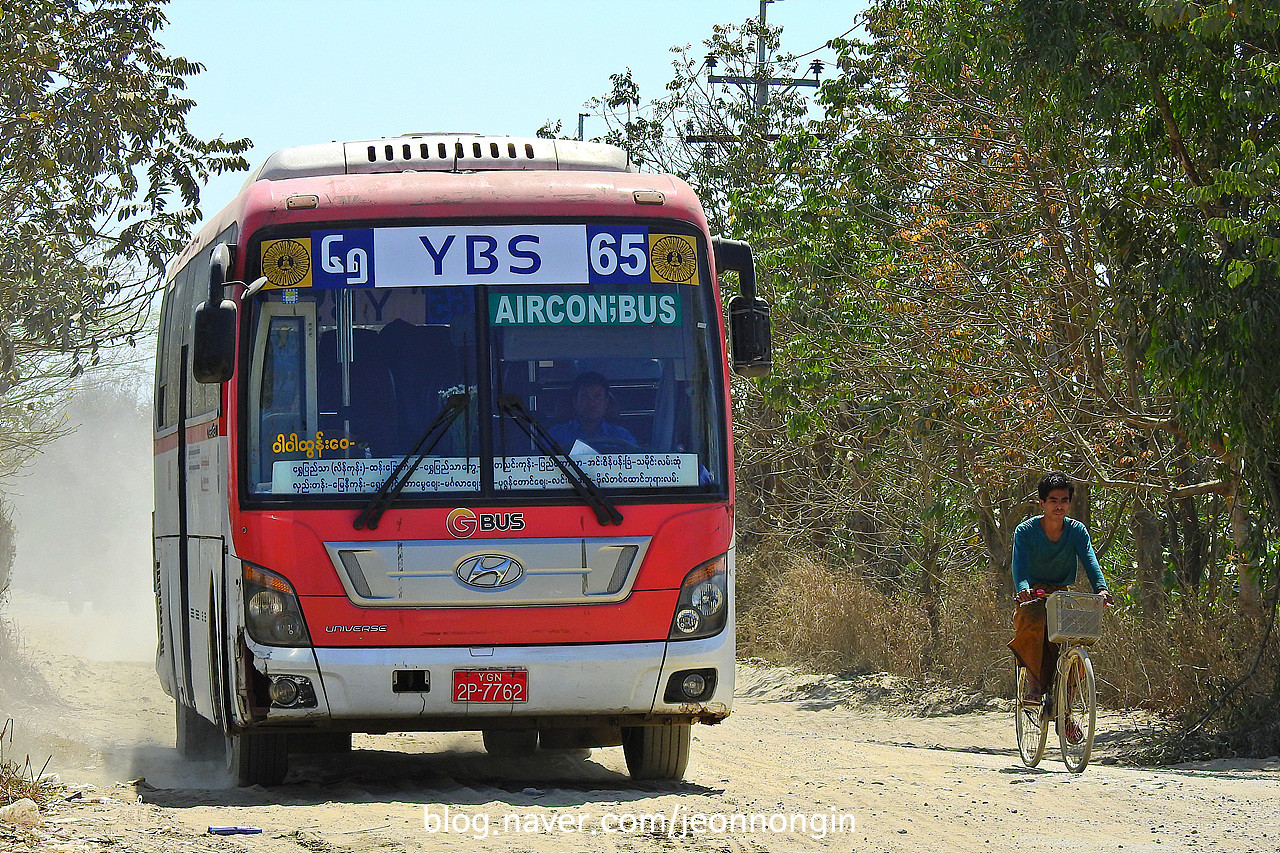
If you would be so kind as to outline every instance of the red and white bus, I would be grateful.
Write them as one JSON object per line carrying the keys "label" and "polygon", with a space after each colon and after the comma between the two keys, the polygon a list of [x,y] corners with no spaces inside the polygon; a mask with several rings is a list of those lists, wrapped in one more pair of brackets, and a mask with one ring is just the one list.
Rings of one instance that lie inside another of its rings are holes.
{"label": "red and white bus", "polygon": [[750,247],[711,237],[695,193],[675,176],[636,174],[616,147],[556,140],[435,134],[291,148],[275,153],[173,263],[163,302],[156,384],[154,545],[159,630],[158,673],[176,708],[179,748],[194,754],[216,742],[239,784],[280,782],[291,750],[349,747],[351,732],[479,730],[491,752],[622,745],[633,777],[679,779],[687,763],[692,722],[715,723],[729,715],[734,685],[734,502],[726,330],[716,276],[736,270],[741,292],[730,300],[734,368],[761,376],[769,366],[768,306],[756,296]]}

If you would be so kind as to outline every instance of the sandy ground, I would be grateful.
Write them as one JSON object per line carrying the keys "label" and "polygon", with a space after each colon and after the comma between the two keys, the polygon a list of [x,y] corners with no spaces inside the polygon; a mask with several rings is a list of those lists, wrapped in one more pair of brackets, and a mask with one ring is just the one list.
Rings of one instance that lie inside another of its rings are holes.
{"label": "sandy ground", "polygon": [[[1095,762],[1080,776],[1069,775],[1051,751],[1035,771],[1021,766],[1014,747],[1011,714],[1001,708],[925,718],[903,710],[901,685],[889,679],[817,677],[782,668],[741,664],[735,713],[722,725],[697,727],[689,769],[683,784],[633,783],[626,775],[620,749],[544,754],[516,761],[487,757],[477,734],[357,736],[351,754],[297,757],[286,784],[272,789],[226,787],[217,766],[183,762],[173,748],[172,707],[151,670],[145,619],[126,624],[90,613],[73,616],[60,604],[20,595],[10,609],[31,660],[51,686],[49,695],[16,693],[8,673],[9,706],[0,710],[15,720],[19,737],[5,746],[7,757],[42,765],[85,798],[109,797],[113,803],[59,803],[32,829],[0,828],[0,850],[79,851],[246,851],[342,853],[417,851],[917,851],[925,849],[1000,851],[1276,851],[1280,841],[1280,760],[1213,762],[1159,770],[1118,764],[1117,751],[1142,736],[1146,722],[1137,716],[1108,713],[1100,719]],[[259,827],[260,834],[216,837],[205,832],[211,824]],[[98,643],[86,639],[84,626],[106,631]],[[912,707],[930,704],[914,694]]]}

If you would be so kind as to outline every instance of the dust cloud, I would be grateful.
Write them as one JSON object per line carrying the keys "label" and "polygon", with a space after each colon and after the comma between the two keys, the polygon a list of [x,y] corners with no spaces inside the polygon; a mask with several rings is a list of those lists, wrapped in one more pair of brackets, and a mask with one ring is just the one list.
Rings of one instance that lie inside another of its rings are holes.
{"label": "dust cloud", "polygon": [[133,365],[85,380],[68,400],[62,419],[73,431],[53,441],[22,473],[3,484],[15,526],[16,552],[8,592],[0,614],[3,670],[0,674],[0,717],[13,719],[13,741],[4,745],[9,757],[21,763],[28,754],[36,770],[52,755],[48,770],[68,779],[103,781],[120,778],[145,757],[174,759],[172,711],[154,673],[156,619],[152,583],[151,515],[153,498],[150,385],[145,366]]}
{"label": "dust cloud", "polygon": [[63,419],[75,430],[51,443],[24,473],[7,484],[16,528],[16,553],[8,613],[28,642],[95,660],[150,660],[155,656],[155,613],[152,588],[151,516],[153,493],[149,390],[136,372],[99,378],[82,386],[70,400]]}

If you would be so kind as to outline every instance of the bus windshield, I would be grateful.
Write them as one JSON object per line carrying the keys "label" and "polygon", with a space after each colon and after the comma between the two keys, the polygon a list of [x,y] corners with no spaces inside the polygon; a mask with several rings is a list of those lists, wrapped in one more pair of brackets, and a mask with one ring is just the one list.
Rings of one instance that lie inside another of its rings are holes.
{"label": "bus windshield", "polygon": [[[595,485],[615,496],[724,494],[726,445],[716,315],[700,238],[683,235],[677,249],[699,249],[662,258],[664,276],[648,269],[655,244],[665,237],[638,226],[614,226],[595,239],[597,254],[583,274],[552,254],[551,238],[568,241],[556,228],[581,230],[584,250],[591,235],[588,226],[529,226],[505,241],[516,273],[477,280],[475,267],[501,266],[502,255],[485,243],[452,278],[443,260],[459,231],[442,227],[370,229],[363,234],[410,231],[423,243],[426,263],[418,269],[386,249],[398,232],[378,242],[366,236],[364,256],[353,256],[328,232],[261,243],[262,267],[275,280],[248,302],[246,479],[251,497],[368,500],[408,453],[424,456],[400,494],[411,501],[487,497],[564,498],[573,493],[555,456],[568,455]],[[321,256],[296,283],[280,272],[278,245],[295,242],[308,252],[320,242],[335,248],[330,265],[345,274],[330,282]],[[436,422],[447,403],[465,394],[465,407],[443,430]],[[550,274],[516,278],[528,268],[550,267]]]}

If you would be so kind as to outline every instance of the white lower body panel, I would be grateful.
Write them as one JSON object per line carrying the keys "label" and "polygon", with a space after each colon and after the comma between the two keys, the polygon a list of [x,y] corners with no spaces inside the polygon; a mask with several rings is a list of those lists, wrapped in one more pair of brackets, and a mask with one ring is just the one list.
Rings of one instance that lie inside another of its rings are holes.
{"label": "white lower body panel", "polygon": [[[304,712],[272,708],[267,717],[279,723],[326,717],[330,723],[358,729],[358,720],[376,721],[376,729],[394,728],[394,720],[403,720],[408,730],[424,723],[451,721],[449,727],[466,728],[464,721],[474,719],[478,728],[488,721],[526,717],[583,717],[621,715],[684,715],[703,713],[720,718],[728,713],[734,689],[734,642],[731,628],[712,638],[692,641],[564,646],[527,646],[470,648],[315,648],[314,655],[320,671],[311,670],[303,655],[260,657],[255,663],[264,674],[292,674],[318,678],[317,698],[321,707]],[[461,669],[522,669],[528,672],[527,701],[500,703],[453,702],[453,671]],[[715,668],[718,678],[713,695],[696,706],[662,701],[670,676],[681,670]],[[429,672],[429,690],[396,693],[392,688],[395,671]]]}

